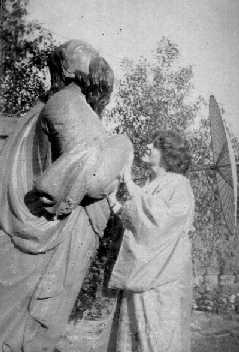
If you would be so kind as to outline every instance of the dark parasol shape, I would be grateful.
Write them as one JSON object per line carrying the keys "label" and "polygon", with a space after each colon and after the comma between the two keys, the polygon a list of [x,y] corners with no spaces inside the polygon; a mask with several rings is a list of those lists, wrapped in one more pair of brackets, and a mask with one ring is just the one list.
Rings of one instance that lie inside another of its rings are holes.
{"label": "dark parasol shape", "polygon": [[230,139],[224,125],[219,107],[214,96],[210,96],[209,107],[209,116],[211,131],[211,136],[213,156],[214,165],[210,168],[215,170],[222,211],[224,216],[226,225],[231,234],[235,234],[237,229],[237,167],[233,150]]}

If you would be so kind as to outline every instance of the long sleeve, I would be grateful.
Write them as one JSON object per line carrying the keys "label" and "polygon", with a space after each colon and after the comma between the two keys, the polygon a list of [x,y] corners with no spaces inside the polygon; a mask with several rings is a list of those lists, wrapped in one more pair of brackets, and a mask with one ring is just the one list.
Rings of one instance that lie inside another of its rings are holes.
{"label": "long sleeve", "polygon": [[110,287],[114,287],[134,291],[144,291],[162,284],[162,283],[176,278],[179,274],[183,264],[184,252],[188,251],[189,243],[184,241],[192,225],[194,203],[192,191],[188,181],[183,177],[176,175],[165,186],[161,191],[148,194],[141,192],[134,197],[123,212],[123,216],[127,216],[126,228],[120,252],[111,276]]}

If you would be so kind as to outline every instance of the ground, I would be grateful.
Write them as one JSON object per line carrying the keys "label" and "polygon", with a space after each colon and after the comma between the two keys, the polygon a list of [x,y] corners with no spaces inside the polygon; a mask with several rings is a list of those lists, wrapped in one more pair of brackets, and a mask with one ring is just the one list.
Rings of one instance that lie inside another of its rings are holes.
{"label": "ground", "polygon": [[[192,320],[192,352],[239,352],[239,315],[237,314],[219,315],[205,312],[195,311],[194,310]],[[59,350],[62,352],[87,352],[81,350],[79,347],[80,335],[80,331],[82,331],[82,327],[80,324],[69,324],[66,335],[59,345]]]}
{"label": "ground", "polygon": [[239,318],[238,314],[228,315],[219,315],[208,313],[196,311],[193,313],[192,326],[192,352],[239,352]]}

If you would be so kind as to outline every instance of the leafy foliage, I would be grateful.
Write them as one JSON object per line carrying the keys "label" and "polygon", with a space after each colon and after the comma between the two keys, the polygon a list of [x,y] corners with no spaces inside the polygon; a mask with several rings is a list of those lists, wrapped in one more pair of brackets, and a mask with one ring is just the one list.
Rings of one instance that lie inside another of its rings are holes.
{"label": "leafy foliage", "polygon": [[210,289],[204,284],[194,287],[194,309],[197,310],[207,311],[213,313],[222,314],[235,313],[239,314],[239,296],[238,287],[234,288],[234,287],[223,286],[219,286],[213,289]]}
{"label": "leafy foliage", "polygon": [[181,131],[186,129],[194,119],[201,103],[201,98],[197,99],[194,103],[187,103],[185,99],[189,96],[192,85],[192,66],[175,68],[179,54],[177,46],[164,37],[159,43],[154,56],[154,62],[150,63],[142,57],[135,65],[128,60],[124,60],[123,65],[125,69],[125,75],[120,83],[116,105],[109,113],[108,119],[117,124],[116,133],[126,133],[132,140],[136,149],[136,156],[140,158],[145,151],[145,146],[150,140],[154,131],[159,129],[170,128]]}
{"label": "leafy foliage", "polygon": [[116,125],[115,133],[126,133],[132,141],[135,147],[135,166],[134,170],[136,179],[143,179],[145,166],[140,159],[145,152],[147,143],[152,140],[152,136],[156,130],[170,128],[179,131],[185,131],[193,122],[202,103],[202,98],[198,97],[194,102],[190,102],[190,96],[192,85],[192,66],[182,67],[177,66],[179,55],[179,51],[177,46],[166,38],[162,38],[158,45],[154,54],[154,61],[148,62],[145,58],[141,58],[135,63],[125,59],[122,64],[125,74],[120,83],[116,103],[112,110],[107,115],[107,120]]}
{"label": "leafy foliage", "polygon": [[52,35],[39,24],[35,22],[30,22],[26,21],[28,0],[4,0],[3,5],[0,27],[0,37],[2,49],[2,76],[0,81],[1,85],[3,105],[3,111],[10,114],[20,114],[30,109],[38,97],[45,94],[47,82],[47,73],[46,64],[47,56],[54,46],[54,41]]}

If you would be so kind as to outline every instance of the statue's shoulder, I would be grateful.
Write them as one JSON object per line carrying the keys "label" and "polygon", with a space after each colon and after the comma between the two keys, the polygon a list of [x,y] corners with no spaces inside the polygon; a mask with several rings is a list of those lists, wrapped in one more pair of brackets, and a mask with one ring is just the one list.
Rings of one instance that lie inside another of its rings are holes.
{"label": "statue's shoulder", "polygon": [[80,104],[82,105],[87,104],[84,96],[81,91],[80,87],[74,84],[70,84],[59,91],[53,94],[49,99],[46,104],[46,108],[48,108],[54,106],[68,106],[74,104]]}
{"label": "statue's shoulder", "polygon": [[41,118],[53,121],[58,121],[65,120],[66,117],[72,117],[73,119],[76,114],[79,119],[81,115],[88,115],[94,113],[90,107],[87,103],[85,98],[81,91],[80,87],[76,85],[70,84],[59,91],[53,94],[48,100],[45,105],[43,111],[42,109]]}
{"label": "statue's shoulder", "polygon": [[103,136],[106,134],[103,126],[97,115],[86,101],[85,97],[82,93],[80,87],[74,84],[70,84],[51,96],[45,106],[41,113],[39,121],[41,128],[45,131],[61,138],[61,144],[68,145],[62,149],[71,148],[69,147],[82,142],[82,140],[90,140],[95,137]]}

